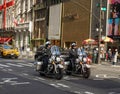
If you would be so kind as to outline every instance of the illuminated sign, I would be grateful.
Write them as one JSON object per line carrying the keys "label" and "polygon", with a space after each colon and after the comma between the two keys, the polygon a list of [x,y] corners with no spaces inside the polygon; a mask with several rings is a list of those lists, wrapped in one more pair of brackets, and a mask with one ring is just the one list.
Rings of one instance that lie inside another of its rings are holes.
{"label": "illuminated sign", "polygon": [[120,36],[120,0],[108,0],[108,11],[107,9],[108,13],[107,26],[107,31],[106,32],[107,36]]}

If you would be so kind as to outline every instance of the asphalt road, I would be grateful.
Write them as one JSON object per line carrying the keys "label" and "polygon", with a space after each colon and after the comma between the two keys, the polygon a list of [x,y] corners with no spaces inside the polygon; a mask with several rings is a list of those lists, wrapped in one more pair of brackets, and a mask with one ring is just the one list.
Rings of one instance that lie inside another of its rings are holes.
{"label": "asphalt road", "polygon": [[[4,59],[0,58],[0,94],[120,94],[120,76],[119,78],[120,71],[120,67],[115,67],[103,65],[95,65],[91,67],[91,77],[88,79],[83,79],[82,77],[76,76],[70,76],[64,75],[63,79],[61,80],[57,80],[53,78],[45,77],[41,77],[35,70],[34,72],[33,61],[31,60],[20,60]],[[113,73],[112,71],[111,73],[111,69],[114,69]]]}

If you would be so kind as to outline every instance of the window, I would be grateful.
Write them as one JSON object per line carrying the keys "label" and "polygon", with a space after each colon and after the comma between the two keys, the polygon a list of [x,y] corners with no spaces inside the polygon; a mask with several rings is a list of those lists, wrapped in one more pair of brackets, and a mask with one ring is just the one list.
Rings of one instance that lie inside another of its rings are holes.
{"label": "window", "polygon": [[37,10],[35,13],[36,19],[44,18],[45,16],[45,11],[43,10]]}
{"label": "window", "polygon": [[61,2],[61,0],[51,0],[50,2],[50,6],[51,5],[57,4]]}
{"label": "window", "polygon": [[43,0],[36,0],[36,3],[43,3]]}

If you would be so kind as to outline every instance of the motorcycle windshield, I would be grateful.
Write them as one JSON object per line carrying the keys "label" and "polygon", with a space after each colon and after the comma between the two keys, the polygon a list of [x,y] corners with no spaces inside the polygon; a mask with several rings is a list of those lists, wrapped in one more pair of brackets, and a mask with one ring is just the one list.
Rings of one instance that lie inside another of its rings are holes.
{"label": "motorcycle windshield", "polygon": [[60,55],[61,51],[60,53],[60,48],[57,46],[52,46],[51,49],[51,54],[54,55]]}
{"label": "motorcycle windshield", "polygon": [[86,56],[86,51],[85,53],[84,49],[82,49],[78,48],[77,50],[77,54],[80,56]]}

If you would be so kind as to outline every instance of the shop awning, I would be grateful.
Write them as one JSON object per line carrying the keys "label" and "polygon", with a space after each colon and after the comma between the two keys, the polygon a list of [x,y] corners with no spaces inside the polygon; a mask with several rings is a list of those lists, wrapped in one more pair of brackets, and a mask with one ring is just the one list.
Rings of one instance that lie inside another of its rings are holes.
{"label": "shop awning", "polygon": [[8,42],[12,40],[12,38],[4,37],[0,37],[0,43],[2,43],[2,44],[6,42]]}

